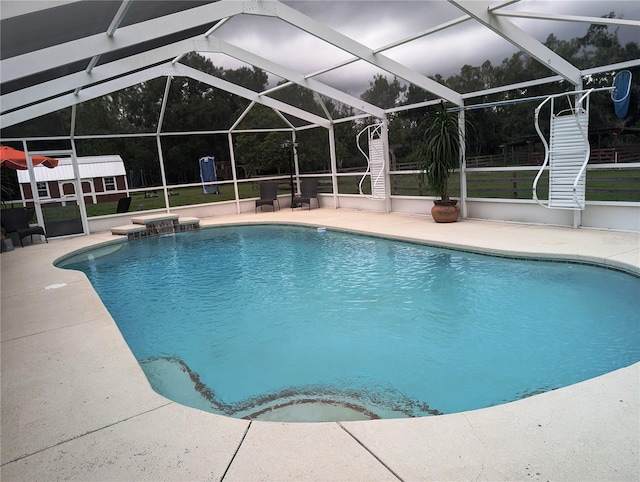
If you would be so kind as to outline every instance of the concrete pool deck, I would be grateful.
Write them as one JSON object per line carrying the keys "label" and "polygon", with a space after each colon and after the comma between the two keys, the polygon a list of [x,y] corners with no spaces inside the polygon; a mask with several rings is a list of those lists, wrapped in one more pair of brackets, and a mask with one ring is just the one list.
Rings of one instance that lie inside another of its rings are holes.
{"label": "concrete pool deck", "polygon": [[[50,240],[48,244],[38,243],[1,254],[1,481],[72,480],[210,480],[243,481],[265,480],[344,481],[402,480],[638,480],[640,476],[640,363],[581,383],[500,406],[463,413],[411,419],[293,424],[239,420],[187,408],[154,393],[110,316],[83,273],[55,268],[53,261],[71,252],[108,241],[124,241],[108,232],[93,235]],[[609,265],[640,273],[640,234],[465,220],[451,225],[434,224],[429,217],[322,209],[292,211],[286,208],[276,212],[252,213],[201,219],[202,227],[224,224],[290,222],[385,235],[444,245],[549,258],[563,257]]]}

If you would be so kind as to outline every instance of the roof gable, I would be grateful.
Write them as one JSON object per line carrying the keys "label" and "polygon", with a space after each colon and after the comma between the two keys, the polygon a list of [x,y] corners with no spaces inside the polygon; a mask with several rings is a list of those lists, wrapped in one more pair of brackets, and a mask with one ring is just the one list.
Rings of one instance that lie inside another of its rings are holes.
{"label": "roof gable", "polygon": [[[81,179],[91,179],[101,177],[124,176],[126,172],[123,160],[119,155],[104,155],[102,156],[89,156],[77,158],[79,171]],[[34,167],[35,182],[63,181],[75,179],[71,158],[60,158],[58,166],[52,169],[47,168],[41,165]],[[29,171],[20,169],[17,173],[19,184],[29,183]]]}

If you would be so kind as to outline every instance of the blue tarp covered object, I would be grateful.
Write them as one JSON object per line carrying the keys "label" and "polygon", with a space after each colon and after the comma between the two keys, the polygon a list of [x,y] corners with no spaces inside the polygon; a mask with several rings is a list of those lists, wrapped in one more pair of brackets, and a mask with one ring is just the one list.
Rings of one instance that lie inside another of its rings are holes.
{"label": "blue tarp covered object", "polygon": [[[206,156],[199,159],[201,181],[204,183],[216,181],[217,179],[215,163],[215,158],[212,156]],[[219,186],[215,185],[203,185],[203,190],[204,194],[210,194],[214,192],[219,195]]]}

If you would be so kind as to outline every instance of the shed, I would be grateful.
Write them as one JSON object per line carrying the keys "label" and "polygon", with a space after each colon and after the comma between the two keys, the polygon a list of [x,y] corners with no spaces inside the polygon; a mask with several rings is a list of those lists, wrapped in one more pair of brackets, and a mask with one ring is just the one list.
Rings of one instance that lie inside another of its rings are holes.
{"label": "shed", "polygon": [[[129,190],[123,158],[118,155],[103,155],[101,156],[86,156],[77,158],[79,172],[86,203],[112,202],[129,195]],[[58,166],[52,169],[44,168],[40,166],[34,167],[35,179],[38,191],[39,198],[45,200],[59,200],[63,205],[67,204],[64,198],[75,197],[74,173],[71,158],[60,158]],[[29,171],[17,171],[22,200],[33,199],[29,176]]]}

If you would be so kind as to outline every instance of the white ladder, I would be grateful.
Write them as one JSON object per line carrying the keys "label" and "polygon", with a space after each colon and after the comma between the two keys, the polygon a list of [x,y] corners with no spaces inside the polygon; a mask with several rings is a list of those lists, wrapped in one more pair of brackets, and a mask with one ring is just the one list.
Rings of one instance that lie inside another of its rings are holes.
{"label": "white ladder", "polygon": [[[586,177],[586,168],[590,155],[590,147],[588,137],[589,103],[589,96],[593,89],[586,91],[553,95],[544,100],[535,110],[535,127],[545,147],[545,158],[542,166],[533,183],[533,199],[546,208],[558,209],[581,210],[585,208]],[[551,104],[549,144],[540,129],[539,118],[540,111],[547,102]],[[539,200],[537,193],[537,185],[548,164],[549,168],[549,188],[548,201],[545,203]],[[555,113],[556,104],[554,100],[559,97],[566,97],[571,107]],[[572,105],[571,98],[580,93],[584,94]]]}
{"label": "white ladder", "polygon": [[[359,183],[359,191],[361,195],[365,195],[362,190],[363,181],[370,175],[371,189],[370,199],[386,199],[386,188],[385,167],[384,144],[381,133],[382,123],[367,126],[357,134],[356,141],[358,148],[367,160],[368,164],[367,169]],[[368,147],[368,154],[360,147],[360,136],[365,132],[367,133]]]}

